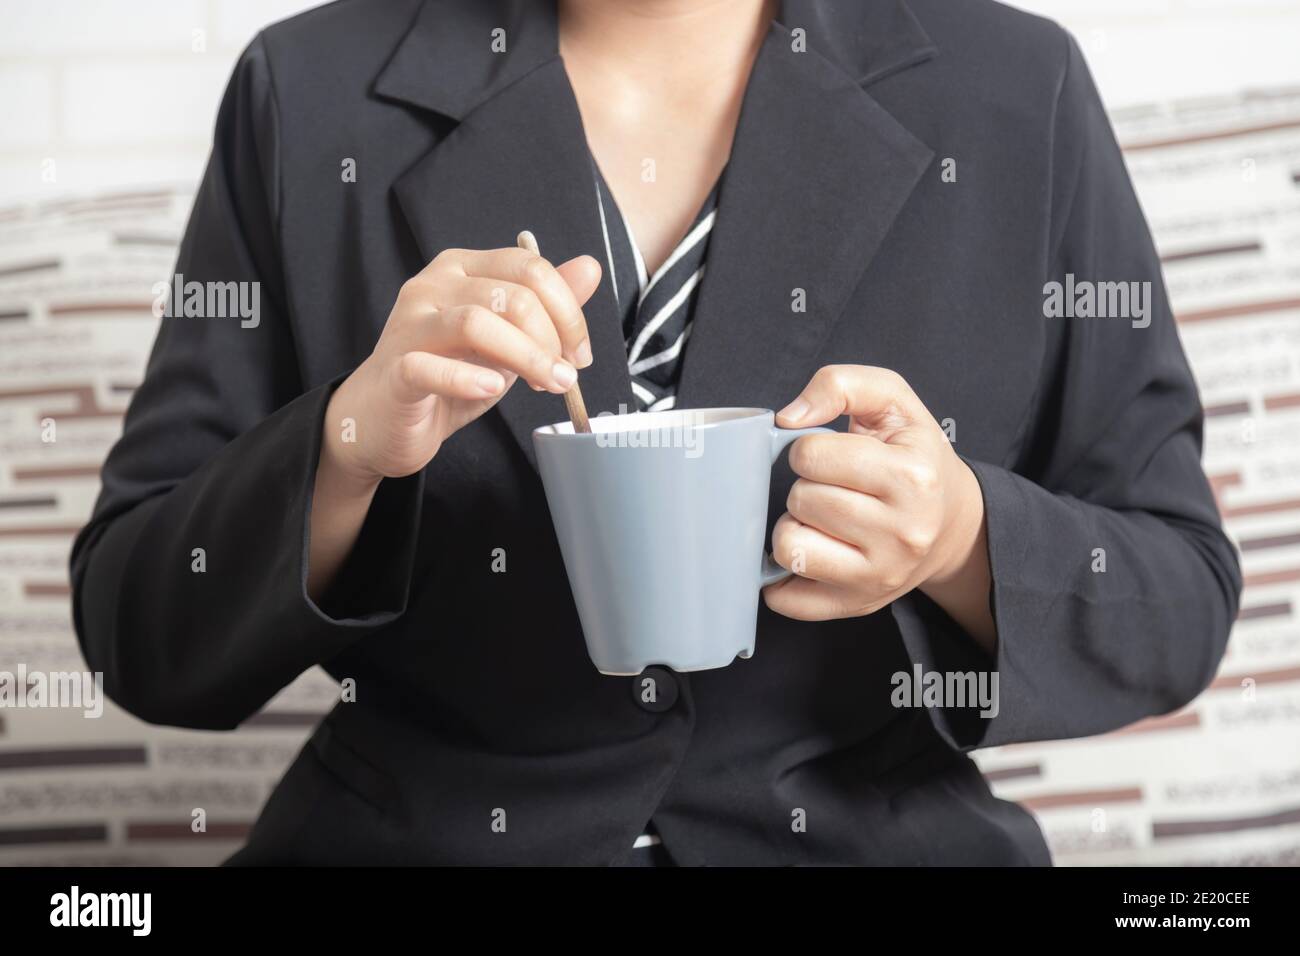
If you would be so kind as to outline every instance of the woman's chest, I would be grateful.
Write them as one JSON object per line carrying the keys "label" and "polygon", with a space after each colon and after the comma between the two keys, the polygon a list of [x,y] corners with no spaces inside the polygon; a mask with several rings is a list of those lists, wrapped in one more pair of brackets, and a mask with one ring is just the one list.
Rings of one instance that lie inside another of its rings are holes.
{"label": "woman's chest", "polygon": [[623,136],[615,129],[588,126],[588,137],[593,156],[617,203],[618,208],[643,257],[647,271],[653,274],[667,258],[686,232],[704,200],[722,173],[727,157],[724,151],[703,149],[688,143],[643,133],[633,136]]}
{"label": "woman's chest", "polygon": [[574,70],[571,79],[579,106],[587,145],[651,273],[664,262],[684,235],[725,168],[730,156],[740,103],[729,96],[703,94],[692,97],[670,85],[650,87],[616,97],[601,94],[599,79]]}

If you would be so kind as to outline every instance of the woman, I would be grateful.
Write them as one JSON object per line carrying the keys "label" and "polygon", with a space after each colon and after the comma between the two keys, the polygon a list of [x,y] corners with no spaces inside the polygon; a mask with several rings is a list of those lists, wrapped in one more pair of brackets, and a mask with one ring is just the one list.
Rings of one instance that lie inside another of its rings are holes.
{"label": "woman", "polygon": [[[472,3],[344,0],[267,29],[243,55],[220,111],[215,147],[176,266],[187,281],[258,283],[260,321],[167,317],[73,562],[80,642],[116,701],[150,722],[234,728],[307,667],[321,663],[346,690],[270,799],[238,863],[1048,863],[1032,817],[992,796],[967,753],[976,746],[1094,734],[1182,706],[1212,679],[1235,613],[1241,579],[1199,464],[1201,413],[1138,204],[1077,46],[1054,24],[989,3],[646,0]],[[589,664],[531,452],[531,429],[563,417],[561,394],[580,372],[589,411],[738,405],[780,408],[784,427],[830,423],[840,433],[802,438],[774,477],[772,551],[798,575],[766,590],[754,659],[691,675],[659,671],[653,701]],[[1051,318],[1046,291],[1069,283],[1130,283],[1149,294],[1143,316]],[[985,702],[896,693],[907,679],[975,675],[997,695]],[[513,247],[520,229],[535,231],[546,260]]]}

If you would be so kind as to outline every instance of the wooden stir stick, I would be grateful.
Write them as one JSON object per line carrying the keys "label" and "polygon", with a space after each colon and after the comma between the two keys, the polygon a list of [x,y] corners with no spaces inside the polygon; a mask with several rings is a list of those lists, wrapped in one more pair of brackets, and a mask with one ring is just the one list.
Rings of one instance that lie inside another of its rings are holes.
{"label": "wooden stir stick", "polygon": [[[577,380],[562,396],[575,433],[592,433],[584,401]],[[533,234],[526,230],[519,233],[517,240],[517,246],[536,255],[540,255],[538,244]]]}

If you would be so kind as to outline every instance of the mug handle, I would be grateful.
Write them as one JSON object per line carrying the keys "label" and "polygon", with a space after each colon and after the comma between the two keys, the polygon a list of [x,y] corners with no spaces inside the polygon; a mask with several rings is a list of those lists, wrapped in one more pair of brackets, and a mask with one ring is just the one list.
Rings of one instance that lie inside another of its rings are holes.
{"label": "mug handle", "polygon": [[[818,433],[834,433],[833,429],[821,426],[804,428],[786,429],[773,425],[769,427],[771,464],[775,464],[781,453],[789,444],[803,436]],[[794,573],[776,563],[771,554],[764,552],[763,565],[760,580],[760,588],[774,584],[791,577]]]}

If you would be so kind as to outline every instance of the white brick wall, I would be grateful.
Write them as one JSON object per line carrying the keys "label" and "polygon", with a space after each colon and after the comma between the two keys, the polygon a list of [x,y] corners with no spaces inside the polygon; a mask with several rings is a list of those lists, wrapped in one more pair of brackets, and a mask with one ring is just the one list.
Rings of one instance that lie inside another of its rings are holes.
{"label": "white brick wall", "polygon": [[0,193],[0,204],[21,200],[159,184],[191,184],[200,176],[209,148],[215,112],[227,78],[240,51],[262,26],[315,5],[311,0],[1,0],[4,27],[0,31]]}
{"label": "white brick wall", "polygon": [[204,0],[28,0],[22,3],[9,0],[4,4],[6,29],[0,36],[0,56],[45,56],[80,53],[120,55],[130,51],[151,51],[163,54],[188,49],[191,29],[207,27],[208,3]]}
{"label": "white brick wall", "polygon": [[1300,0],[1006,0],[1012,5],[1058,20],[1078,37],[1105,101],[1111,109],[1156,100],[1219,95],[1257,86],[1300,86]]}
{"label": "white brick wall", "polygon": [[123,146],[143,150],[162,148],[175,141],[201,143],[208,137],[229,67],[223,58],[195,56],[191,59],[169,58],[153,62],[100,64],[70,64],[62,69],[61,132],[63,140],[74,149]]}
{"label": "white brick wall", "polygon": [[41,150],[56,137],[55,117],[57,109],[55,78],[52,71],[37,63],[14,62],[0,65],[0,102],[3,106],[4,153],[25,150]]}

